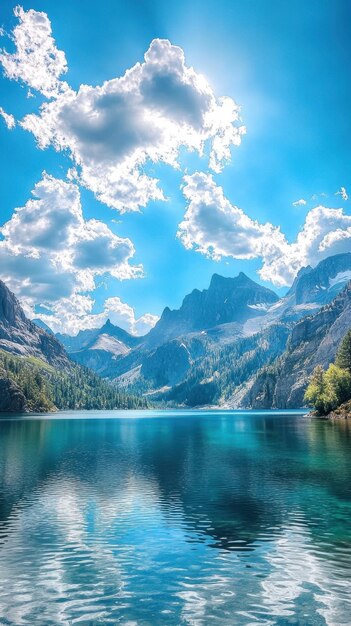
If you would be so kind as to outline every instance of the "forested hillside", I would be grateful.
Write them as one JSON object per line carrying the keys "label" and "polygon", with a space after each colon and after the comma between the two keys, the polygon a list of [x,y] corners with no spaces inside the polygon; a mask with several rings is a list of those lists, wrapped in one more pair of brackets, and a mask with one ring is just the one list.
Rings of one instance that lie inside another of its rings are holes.
{"label": "forested hillside", "polygon": [[129,409],[146,408],[148,403],[145,399],[135,397],[122,393],[115,387],[111,385],[86,368],[73,364],[68,369],[59,371],[36,357],[21,357],[9,354],[0,349],[0,389],[1,393],[0,410],[27,411],[49,411],[57,409],[117,409],[124,408]]}
{"label": "forested hillside", "polygon": [[156,398],[161,398],[167,402],[191,406],[223,404],[229,399],[235,390],[239,386],[251,376],[253,371],[259,370],[263,365],[271,362],[284,350],[289,332],[288,327],[282,323],[273,326],[266,331],[250,337],[244,337],[229,345],[212,350],[205,358],[199,359],[197,364],[194,364],[185,380],[168,391],[160,394],[156,394]]}
{"label": "forested hillside", "polygon": [[127,408],[144,408],[148,405],[145,399],[132,397],[120,391],[117,386],[104,381],[92,371],[71,361],[61,343],[52,335],[28,320],[20,304],[12,292],[0,280],[0,411],[22,412],[27,411],[48,411],[58,409],[104,409]]}

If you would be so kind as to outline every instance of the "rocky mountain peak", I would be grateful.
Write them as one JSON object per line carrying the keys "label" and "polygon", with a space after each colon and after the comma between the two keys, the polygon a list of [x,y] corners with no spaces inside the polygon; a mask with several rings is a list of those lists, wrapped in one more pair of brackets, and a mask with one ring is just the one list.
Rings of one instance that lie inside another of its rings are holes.
{"label": "rocky mountain peak", "polygon": [[225,277],[216,273],[213,274],[210,283],[208,290],[210,293],[212,290],[223,289],[233,289],[240,286],[250,286],[253,288],[260,286],[247,276],[244,272],[240,272],[236,277]]}
{"label": "rocky mountain peak", "polygon": [[249,318],[262,314],[262,308],[277,301],[278,297],[273,291],[256,283],[242,272],[236,277],[224,277],[218,274],[213,274],[208,289],[201,290],[195,289],[185,297],[180,308],[175,310],[165,309],[159,321],[146,337],[145,342],[150,345],[158,345],[164,341],[169,340],[190,332],[195,332],[209,329],[219,325],[234,322],[243,323]]}

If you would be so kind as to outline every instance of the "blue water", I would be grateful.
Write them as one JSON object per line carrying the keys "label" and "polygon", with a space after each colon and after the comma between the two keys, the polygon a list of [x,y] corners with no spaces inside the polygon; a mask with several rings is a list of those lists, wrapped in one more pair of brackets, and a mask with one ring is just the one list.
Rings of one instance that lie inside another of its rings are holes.
{"label": "blue water", "polygon": [[205,412],[96,412],[30,417],[3,417],[0,421],[0,624],[40,626],[118,624],[125,626],[254,626],[285,625],[330,626],[351,625],[351,425],[347,422],[329,422],[304,418],[301,413]]}

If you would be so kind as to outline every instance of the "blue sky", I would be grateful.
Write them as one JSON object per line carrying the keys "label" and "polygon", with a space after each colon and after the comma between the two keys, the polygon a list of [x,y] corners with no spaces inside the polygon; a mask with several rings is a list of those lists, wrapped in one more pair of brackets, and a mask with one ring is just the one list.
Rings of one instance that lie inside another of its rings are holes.
{"label": "blue sky", "polygon": [[[203,157],[182,145],[178,148],[177,167],[162,162],[162,156],[153,163],[146,159],[141,171],[158,179],[167,201],[149,199],[139,212],[112,207],[94,189],[97,177],[95,169],[94,181],[70,180],[78,190],[84,219],[106,224],[111,234],[132,242],[135,256],[126,258],[127,264],[143,266],[143,277],[137,272],[122,281],[116,272],[93,270],[94,287],[75,283],[69,294],[59,289],[73,270],[42,278],[26,259],[34,254],[42,259],[42,265],[55,263],[41,248],[22,241],[19,254],[16,240],[26,223],[12,224],[2,236],[7,245],[0,268],[0,276],[7,281],[33,314],[53,315],[59,325],[66,298],[77,294],[90,298],[90,310],[77,308],[64,322],[66,331],[76,330],[71,317],[81,317],[81,327],[102,322],[106,299],[119,298],[126,308],[110,300],[111,318],[137,333],[147,329],[147,322],[134,325],[145,313],[160,315],[164,306],[178,307],[184,295],[195,287],[206,288],[214,271],[231,277],[241,271],[283,293],[301,265],[317,263],[324,256],[351,249],[348,190],[350,186],[350,121],[351,87],[349,77],[351,7],[349,2],[315,1],[204,1],[182,0],[175,2],[102,0],[98,3],[87,0],[34,1],[21,3],[24,11],[44,12],[51,24],[55,47],[66,55],[68,71],[59,76],[75,93],[84,84],[97,88],[141,62],[153,39],[167,39],[184,51],[186,67],[205,77],[215,98],[229,97],[241,106],[241,120],[234,123],[247,127],[239,146],[231,147],[231,157],[218,172],[210,169],[208,144]],[[37,147],[34,133],[18,124],[29,112],[38,115],[40,104],[53,100],[25,80],[23,59],[14,80],[5,69],[0,81],[1,108],[18,121],[12,130],[0,119],[0,138],[2,149],[1,224],[12,219],[15,207],[25,207],[44,169],[49,176],[67,183],[67,171],[76,165],[69,148],[54,150],[51,142],[44,150]],[[5,0],[0,9],[0,22],[5,32],[2,45],[9,55],[16,52],[16,44],[7,37],[21,20],[13,14],[16,4]],[[99,253],[96,229],[93,236],[97,246],[73,251],[76,259]],[[152,92],[154,112],[163,99],[162,91]],[[191,211],[180,236],[176,236],[190,203]],[[42,280],[44,285],[33,297],[31,285]],[[319,205],[339,213],[309,212]],[[95,150],[86,124],[83,137],[89,136],[89,150]],[[192,176],[199,171],[203,177],[186,182],[184,176]],[[64,256],[64,248],[53,238],[53,246]],[[55,289],[62,306],[52,306]],[[49,298],[43,288],[52,280]],[[194,105],[190,97],[178,106]],[[166,52],[157,49],[158,62]],[[335,195],[343,186],[345,194]],[[114,141],[123,141],[119,132]],[[100,166],[97,155],[93,167]],[[179,94],[173,91],[173,103]],[[29,88],[33,97],[26,97]]]}

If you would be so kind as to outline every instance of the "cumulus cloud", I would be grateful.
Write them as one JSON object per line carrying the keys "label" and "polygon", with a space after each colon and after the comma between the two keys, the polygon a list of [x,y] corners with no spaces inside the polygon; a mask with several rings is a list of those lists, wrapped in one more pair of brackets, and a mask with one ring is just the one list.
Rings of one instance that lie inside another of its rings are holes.
{"label": "cumulus cloud", "polygon": [[217,261],[224,257],[243,259],[261,258],[263,263],[259,273],[262,279],[269,281],[278,286],[290,285],[300,268],[307,265],[315,265],[322,259],[334,254],[351,250],[351,216],[346,215],[342,209],[331,209],[319,205],[307,213],[304,225],[298,234],[295,242],[289,243],[280,229],[269,223],[262,224],[252,219],[241,209],[231,204],[224,195],[222,188],[216,185],[212,175],[198,172],[184,178],[183,192],[188,202],[184,219],[179,225],[177,236],[187,249],[193,249]]}
{"label": "cumulus cloud", "polygon": [[336,195],[340,195],[343,201],[347,201],[349,198],[349,196],[345,187],[341,187],[335,194]]}
{"label": "cumulus cloud", "polygon": [[118,237],[103,223],[95,219],[85,220],[83,216],[79,190],[77,186],[52,177],[45,173],[40,182],[35,185],[33,196],[23,207],[15,209],[11,219],[4,224],[0,230],[3,238],[0,242],[0,265],[1,277],[16,294],[34,304],[47,304],[82,292],[91,291],[95,288],[95,277],[107,274],[119,279],[135,278],[142,275],[142,267],[130,264],[135,251],[130,239]]}
{"label": "cumulus cloud", "polygon": [[245,129],[241,124],[239,106],[229,97],[217,98],[205,78],[186,65],[183,50],[166,40],[156,39],[152,41],[142,63],[137,63],[122,76],[107,81],[100,86],[81,85],[77,93],[59,78],[68,69],[64,53],[57,49],[52,35],[50,22],[46,14],[17,7],[15,13],[19,21],[12,35],[17,50],[12,54],[3,51],[0,58],[8,77],[22,82],[52,99],[41,106],[40,113],[27,115],[20,124],[35,135],[39,147],[43,149],[51,145],[58,151],[64,151],[72,157],[73,165],[69,175],[94,192],[99,200],[120,211],[137,211],[151,200],[165,200],[158,180],[145,172],[144,167],[151,163],[165,163],[175,168],[179,167],[178,159],[181,148],[208,155],[210,168],[217,173],[230,158],[231,147],[239,145]]}
{"label": "cumulus cloud", "polygon": [[135,334],[139,335],[143,335],[147,333],[150,329],[154,327],[157,322],[160,318],[156,315],[147,313],[136,319],[134,326],[135,330],[134,329]]}
{"label": "cumulus cloud", "polygon": [[93,313],[93,309],[96,301],[90,296],[76,294],[70,298],[62,298],[47,308],[48,312],[34,313],[33,309],[28,312],[30,317],[35,317],[40,319],[48,325],[53,331],[75,335],[81,330],[101,327],[109,319],[114,324],[136,335],[143,335],[155,325],[159,318],[149,313],[145,314],[139,318],[136,317],[134,309],[129,305],[125,303],[118,297],[113,297],[107,298],[103,306],[103,310],[98,313]]}
{"label": "cumulus cloud", "polygon": [[11,114],[6,113],[2,107],[0,107],[0,115],[3,119],[8,129],[10,130],[15,127],[16,124],[14,116]]}
{"label": "cumulus cloud", "polygon": [[283,236],[278,229],[269,224],[260,224],[245,214],[243,210],[231,204],[224,195],[222,188],[216,185],[212,175],[198,172],[192,175],[184,177],[185,184],[183,188],[184,195],[188,201],[188,207],[183,220],[180,224],[177,235],[187,249],[193,248],[212,259],[219,260],[223,257],[231,256],[238,259],[252,259],[261,255],[263,244],[273,240],[283,241]]}
{"label": "cumulus cloud", "polygon": [[19,22],[14,29],[11,38],[15,47],[15,52],[10,53],[3,49],[0,54],[0,59],[7,77],[23,83],[37,91],[41,92],[45,97],[50,98],[57,96],[69,89],[67,83],[60,80],[60,76],[67,71],[67,64],[64,52],[57,49],[52,34],[51,24],[46,14],[31,9],[26,11],[18,5],[13,11]]}
{"label": "cumulus cloud", "polygon": [[295,206],[302,206],[307,204],[307,201],[304,199],[302,198],[298,200],[293,202],[292,205]]}
{"label": "cumulus cloud", "polygon": [[127,304],[121,301],[119,297],[110,297],[105,301],[103,315],[106,319],[110,319],[112,323],[126,329],[133,334],[142,335],[149,331],[156,323],[158,321],[159,317],[153,314],[147,313],[138,318],[136,318],[134,309]]}

